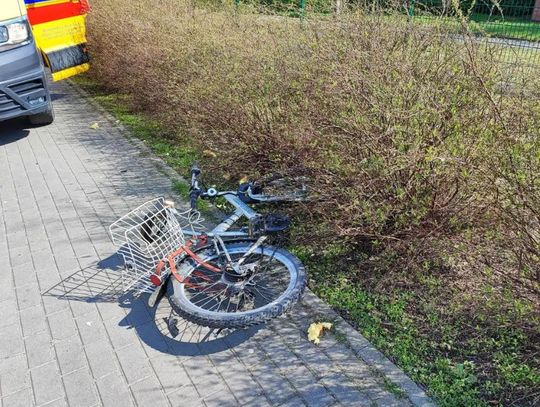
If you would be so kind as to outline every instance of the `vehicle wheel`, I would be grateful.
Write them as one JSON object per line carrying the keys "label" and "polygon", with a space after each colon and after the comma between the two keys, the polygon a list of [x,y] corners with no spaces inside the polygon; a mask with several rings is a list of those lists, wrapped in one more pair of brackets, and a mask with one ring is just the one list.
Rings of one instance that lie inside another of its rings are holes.
{"label": "vehicle wheel", "polygon": [[33,125],[47,125],[53,123],[54,119],[54,111],[51,103],[49,103],[49,105],[48,109],[44,112],[36,114],[29,116],[29,122]]}
{"label": "vehicle wheel", "polygon": [[[242,265],[243,275],[239,276],[232,271],[215,272],[202,267],[189,258],[177,268],[190,277],[180,283],[175,277],[169,280],[167,291],[170,304],[176,312],[189,321],[212,328],[243,328],[265,322],[282,314],[291,308],[301,298],[306,286],[306,271],[300,260],[286,250],[268,246],[261,246],[248,256]],[[226,244],[228,252],[234,262],[241,258],[252,246],[252,242]],[[208,248],[196,254],[205,262],[215,265],[219,263],[219,256],[213,248]]]}

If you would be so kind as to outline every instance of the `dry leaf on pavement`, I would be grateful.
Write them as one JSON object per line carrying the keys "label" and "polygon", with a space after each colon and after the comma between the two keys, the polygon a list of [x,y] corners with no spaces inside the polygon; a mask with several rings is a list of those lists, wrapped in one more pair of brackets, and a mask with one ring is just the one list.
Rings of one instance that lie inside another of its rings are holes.
{"label": "dry leaf on pavement", "polygon": [[330,329],[332,328],[332,324],[328,322],[315,322],[310,325],[308,329],[308,339],[314,343],[315,344],[319,344],[320,342],[320,337],[322,333],[325,329]]}

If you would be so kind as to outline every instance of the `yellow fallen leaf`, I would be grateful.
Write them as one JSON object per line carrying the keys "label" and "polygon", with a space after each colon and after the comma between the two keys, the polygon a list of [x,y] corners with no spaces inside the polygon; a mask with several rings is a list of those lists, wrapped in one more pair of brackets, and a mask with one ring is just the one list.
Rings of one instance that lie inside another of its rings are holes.
{"label": "yellow fallen leaf", "polygon": [[100,123],[96,122],[94,123],[89,126],[90,128],[95,130],[99,128],[99,124]]}
{"label": "yellow fallen leaf", "polygon": [[217,157],[217,155],[214,151],[210,150],[204,150],[203,152],[203,156],[207,157],[211,157],[213,158]]}
{"label": "yellow fallen leaf", "polygon": [[315,322],[310,325],[307,332],[308,332],[308,340],[312,341],[315,345],[320,343],[320,337],[324,330],[326,329],[330,329],[332,328],[332,324],[327,322]]}
{"label": "yellow fallen leaf", "polygon": [[244,176],[239,180],[239,184],[247,183],[249,179],[248,176]]}

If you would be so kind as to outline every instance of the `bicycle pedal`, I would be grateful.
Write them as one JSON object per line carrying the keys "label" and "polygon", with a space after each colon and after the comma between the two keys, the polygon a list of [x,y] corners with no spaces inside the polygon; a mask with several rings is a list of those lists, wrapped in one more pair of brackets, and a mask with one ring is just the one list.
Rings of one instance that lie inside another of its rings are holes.
{"label": "bicycle pedal", "polygon": [[169,330],[170,333],[173,338],[176,338],[179,334],[179,330],[177,325],[178,323],[178,319],[169,317],[168,319],[167,317],[167,323]]}
{"label": "bicycle pedal", "polygon": [[214,333],[214,337],[216,337],[217,338],[224,329],[225,328],[221,328],[219,329],[215,332]]}

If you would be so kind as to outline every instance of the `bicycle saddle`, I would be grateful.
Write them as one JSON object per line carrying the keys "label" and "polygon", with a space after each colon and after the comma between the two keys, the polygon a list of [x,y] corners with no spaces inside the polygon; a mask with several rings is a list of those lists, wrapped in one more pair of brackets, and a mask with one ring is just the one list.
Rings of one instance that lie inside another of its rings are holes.
{"label": "bicycle saddle", "polygon": [[254,236],[267,234],[276,233],[286,230],[290,224],[290,219],[284,215],[274,214],[270,214],[260,215],[250,220],[249,228],[250,234]]}

